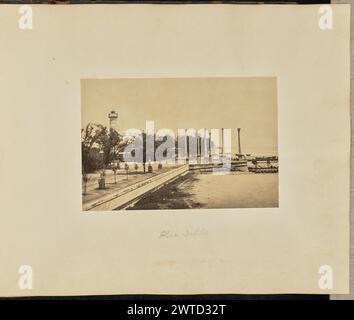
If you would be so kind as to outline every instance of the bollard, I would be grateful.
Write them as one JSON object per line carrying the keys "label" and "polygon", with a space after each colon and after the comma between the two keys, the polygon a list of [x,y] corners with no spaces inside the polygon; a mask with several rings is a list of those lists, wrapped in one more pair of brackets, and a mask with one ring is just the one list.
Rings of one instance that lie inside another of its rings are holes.
{"label": "bollard", "polygon": [[105,179],[104,178],[100,178],[98,181],[99,185],[99,189],[105,189]]}

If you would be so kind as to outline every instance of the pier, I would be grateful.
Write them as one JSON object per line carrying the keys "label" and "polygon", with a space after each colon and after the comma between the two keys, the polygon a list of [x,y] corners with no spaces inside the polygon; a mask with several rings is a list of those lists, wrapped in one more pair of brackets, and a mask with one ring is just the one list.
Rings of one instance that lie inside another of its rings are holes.
{"label": "pier", "polygon": [[[254,156],[247,154],[243,154],[241,150],[241,128],[237,128],[237,138],[236,153],[231,154],[231,145],[225,141],[224,128],[221,128],[221,147],[212,148],[211,136],[210,132],[206,131],[203,138],[197,135],[193,137],[185,136],[184,157],[180,158],[176,153],[177,161],[171,164],[151,161],[147,164],[125,163],[118,168],[114,163],[103,171],[104,175],[91,175],[91,181],[85,183],[82,206],[84,211],[107,211],[127,209],[161,209],[198,208],[229,208],[277,206],[278,157]],[[116,126],[117,113],[110,112],[111,126]],[[266,178],[255,178],[255,174],[277,174]],[[194,144],[196,154],[192,153],[190,146]],[[105,171],[113,170],[114,174],[107,175]],[[169,198],[169,204],[163,204]]]}

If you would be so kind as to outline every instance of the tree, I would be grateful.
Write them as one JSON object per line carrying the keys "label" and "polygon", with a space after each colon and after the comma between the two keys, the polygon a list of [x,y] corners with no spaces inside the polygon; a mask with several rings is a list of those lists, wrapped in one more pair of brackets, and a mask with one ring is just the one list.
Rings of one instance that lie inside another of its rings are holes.
{"label": "tree", "polygon": [[125,164],[125,168],[127,177],[127,181],[128,179],[129,166],[126,162]]}
{"label": "tree", "polygon": [[88,174],[97,170],[100,166],[100,161],[99,146],[98,142],[100,139],[102,134],[103,126],[97,124],[93,124],[89,123],[85,128],[81,129],[81,143],[82,165],[82,178],[84,186],[83,187],[83,194],[87,194],[87,184],[90,179]]}
{"label": "tree", "polygon": [[119,168],[117,164],[114,163],[111,168],[114,174],[114,184],[115,184],[117,183],[116,176],[118,168]]}
{"label": "tree", "polygon": [[83,193],[83,195],[86,195],[87,193],[87,184],[90,179],[89,175],[87,173],[83,173],[82,176],[84,184]]}
{"label": "tree", "polygon": [[81,142],[82,164],[82,173],[89,173],[95,171],[99,166],[99,152],[100,148],[99,143],[103,130],[104,126],[97,124],[93,124],[89,123],[85,128],[81,129]]}
{"label": "tree", "polygon": [[128,155],[130,151],[134,161],[142,164],[144,174],[146,171],[146,160],[147,162],[146,142],[147,138],[146,133],[143,132],[143,133],[133,136],[127,144],[131,144],[131,150],[129,147]]}
{"label": "tree", "polygon": [[121,138],[117,131],[116,132],[113,128],[109,129],[107,127],[103,127],[100,135],[97,141],[99,145],[102,152],[103,161],[103,170],[109,166],[111,162],[117,159],[118,154],[119,150],[120,150],[119,145],[122,139]]}
{"label": "tree", "polygon": [[[119,161],[119,153],[125,146],[127,142],[124,142],[122,137],[118,132],[111,128],[109,129],[103,125],[91,123],[81,130],[82,167],[82,171],[84,186],[84,190],[86,190],[86,184],[88,180],[87,174],[98,170],[102,170],[101,174],[101,178],[104,179],[106,169],[113,161]],[[112,170],[116,176],[117,164],[112,165]]]}

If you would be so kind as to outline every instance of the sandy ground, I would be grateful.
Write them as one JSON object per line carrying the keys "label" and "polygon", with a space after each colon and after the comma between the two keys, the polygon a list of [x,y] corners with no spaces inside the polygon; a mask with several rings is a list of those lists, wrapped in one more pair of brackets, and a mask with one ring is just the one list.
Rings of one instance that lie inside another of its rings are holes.
{"label": "sandy ground", "polygon": [[[138,164],[138,168],[136,171],[134,168],[134,164],[130,164],[129,167],[128,176],[134,179],[142,174],[144,174],[143,178],[147,178],[159,173],[164,172],[168,169],[178,167],[174,164],[163,164],[163,170],[158,169],[158,163],[152,163],[153,170],[153,174],[150,174],[147,172],[148,168],[148,164],[146,164],[146,173],[143,172],[143,168],[142,164]],[[111,169],[106,169],[105,174],[106,172],[105,178],[107,186],[112,185],[116,183],[124,184],[127,179],[127,173],[124,169],[124,165],[121,165],[122,169],[117,170],[116,177],[114,177],[114,173]],[[89,180],[86,184],[86,191],[88,192],[94,190],[98,188],[98,181],[101,172],[96,172],[88,175]],[[84,190],[84,184],[82,181],[82,187]],[[131,183],[125,184],[127,185]]]}
{"label": "sandy ground", "polygon": [[177,209],[200,208],[235,208],[278,207],[278,174],[256,174],[247,172],[243,173],[239,172],[234,172],[223,175],[216,175],[208,173],[203,174],[199,173],[189,173],[164,187],[156,191],[146,195],[128,209]]}

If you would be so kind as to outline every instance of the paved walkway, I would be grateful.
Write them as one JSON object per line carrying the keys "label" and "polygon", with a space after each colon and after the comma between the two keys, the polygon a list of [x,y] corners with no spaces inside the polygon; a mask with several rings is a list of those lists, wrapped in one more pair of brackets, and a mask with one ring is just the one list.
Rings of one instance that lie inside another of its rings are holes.
{"label": "paved walkway", "polygon": [[[152,164],[153,168],[153,173],[147,173],[149,172],[144,173],[140,164],[139,169],[136,173],[132,165],[127,175],[125,170],[121,169],[117,171],[116,180],[116,184],[114,178],[114,174],[112,170],[106,170],[105,182],[106,188],[104,189],[98,189],[98,180],[100,176],[100,173],[95,173],[90,175],[90,181],[87,183],[86,194],[82,196],[82,204],[89,202],[100,199],[102,197],[113,192],[131,185],[149,178],[168,171],[179,166],[175,165],[163,165],[163,169],[157,169],[157,164]],[[146,171],[148,166],[146,164]]]}

